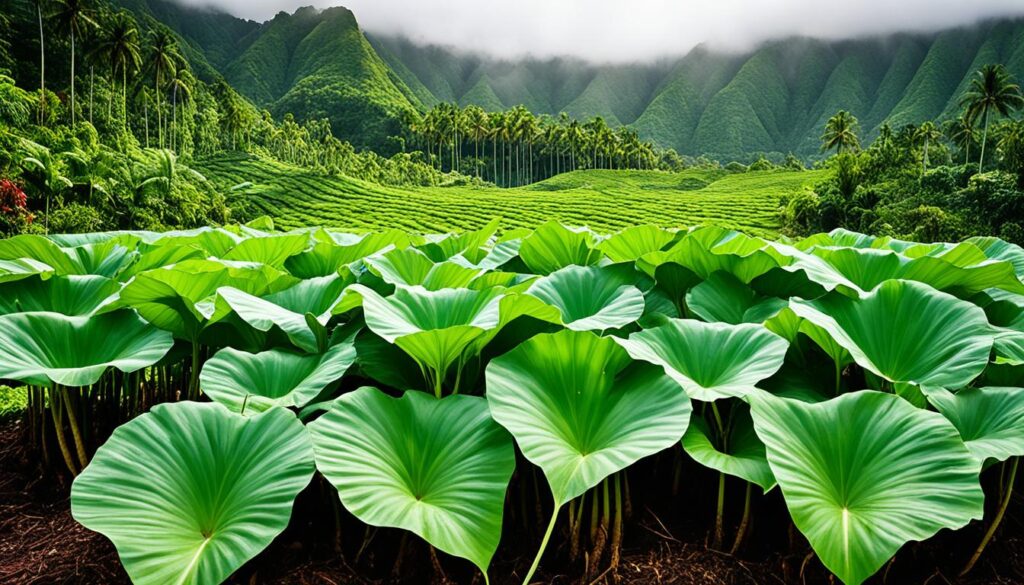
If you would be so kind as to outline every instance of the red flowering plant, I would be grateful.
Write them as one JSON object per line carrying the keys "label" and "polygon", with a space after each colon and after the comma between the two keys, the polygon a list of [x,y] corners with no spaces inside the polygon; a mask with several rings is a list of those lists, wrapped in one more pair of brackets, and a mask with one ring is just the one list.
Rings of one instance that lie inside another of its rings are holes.
{"label": "red flowering plant", "polygon": [[26,195],[19,185],[9,179],[0,179],[0,234],[13,235],[21,232],[32,223],[34,216],[27,208],[27,199]]}

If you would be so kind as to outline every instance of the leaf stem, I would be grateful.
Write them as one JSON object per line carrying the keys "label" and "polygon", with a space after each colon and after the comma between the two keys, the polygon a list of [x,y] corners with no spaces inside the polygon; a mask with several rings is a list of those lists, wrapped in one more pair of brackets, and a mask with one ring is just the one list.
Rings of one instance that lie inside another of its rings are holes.
{"label": "leaf stem", "polygon": [[716,517],[715,521],[714,546],[716,548],[721,546],[724,535],[724,511],[725,489],[725,474],[721,471],[719,474],[718,491]]}
{"label": "leaf stem", "polygon": [[959,574],[960,578],[968,573],[973,567],[996,532],[1005,514],[1010,502],[1019,461],[1019,457],[1013,459],[1010,470],[1009,476],[1001,503],[996,516],[979,545],[968,562]]}
{"label": "leaf stem", "polygon": [[537,554],[526,576],[523,581],[523,585],[529,585],[532,578],[538,567],[551,535],[561,508],[561,506],[556,503],[548,525]]}
{"label": "leaf stem", "polygon": [[742,519],[737,531],[735,539],[729,554],[735,554],[740,547],[744,539],[749,523],[750,516],[751,498],[752,484],[748,481],[746,484],[744,508]]}

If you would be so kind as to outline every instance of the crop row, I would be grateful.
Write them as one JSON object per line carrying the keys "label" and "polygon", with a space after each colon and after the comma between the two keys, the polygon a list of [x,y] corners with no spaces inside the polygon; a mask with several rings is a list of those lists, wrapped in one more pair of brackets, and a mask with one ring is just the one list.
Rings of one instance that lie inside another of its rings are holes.
{"label": "crop row", "polygon": [[498,216],[511,227],[535,226],[551,219],[613,230],[648,222],[665,226],[695,223],[729,223],[759,235],[770,235],[777,226],[778,198],[813,183],[818,172],[758,173],[720,176],[694,170],[692,179],[708,183],[702,190],[680,190],[678,176],[655,173],[627,173],[625,178],[599,172],[578,173],[572,180],[551,181],[521,189],[501,190],[479,187],[400,188],[380,186],[349,179],[318,175],[264,161],[214,160],[203,165],[204,172],[225,189],[248,181],[253,185],[246,196],[251,204],[274,218],[279,225],[288,228],[318,225],[333,225],[371,229],[394,226],[415,231],[442,231],[450,229],[476,229]]}
{"label": "crop row", "polygon": [[[162,233],[120,232],[48,237],[26,235],[0,241],[0,378],[28,386],[27,434],[44,461],[75,476],[70,499],[75,520],[112,540],[134,583],[220,583],[255,556],[288,526],[295,499],[317,474],[333,485],[344,508],[365,525],[403,529],[486,572],[501,541],[511,477],[532,470],[547,481],[551,514],[536,556],[523,582],[530,583],[559,524],[572,550],[587,546],[614,568],[631,499],[630,472],[639,461],[674,448],[718,475],[718,512],[711,532],[714,546],[740,548],[748,531],[751,498],[777,491],[822,564],[846,584],[859,584],[878,571],[905,544],[982,519],[987,505],[982,479],[999,484],[988,531],[976,550],[962,559],[969,571],[997,529],[1009,501],[1024,443],[1024,250],[991,237],[954,244],[918,244],[836,230],[789,245],[710,226],[682,232],[643,224],[606,235],[553,222],[497,234],[497,219],[473,232],[421,235],[395,229],[356,235],[316,228],[274,233],[253,225]],[[726,483],[745,485],[744,517],[733,533],[722,519]]]}

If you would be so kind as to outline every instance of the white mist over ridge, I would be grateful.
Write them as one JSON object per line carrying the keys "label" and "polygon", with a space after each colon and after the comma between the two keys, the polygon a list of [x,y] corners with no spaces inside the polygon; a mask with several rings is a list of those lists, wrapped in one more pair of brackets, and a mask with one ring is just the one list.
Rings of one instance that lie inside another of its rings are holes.
{"label": "white mist over ridge", "polygon": [[[804,36],[825,39],[843,39],[897,32],[924,32],[974,23],[989,18],[1024,15],[1024,0],[851,0],[845,3],[816,0],[713,0],[709,1],[661,0],[312,0],[319,9],[340,3],[352,10],[361,26],[371,33],[405,36],[416,43],[447,46],[501,58],[570,56],[598,62],[635,62],[683,54],[701,42],[721,50],[745,50],[767,40],[792,36]],[[210,6],[244,18],[267,20],[280,10],[291,12],[311,0],[177,0],[180,4]]]}

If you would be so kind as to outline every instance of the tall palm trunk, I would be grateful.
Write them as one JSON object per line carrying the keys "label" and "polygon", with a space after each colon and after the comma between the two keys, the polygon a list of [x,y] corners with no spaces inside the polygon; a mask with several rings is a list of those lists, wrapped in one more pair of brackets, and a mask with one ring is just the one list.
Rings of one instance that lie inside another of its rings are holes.
{"label": "tall palm trunk", "polygon": [[497,141],[496,136],[492,136],[492,181],[497,185]]}
{"label": "tall palm trunk", "polygon": [[979,173],[983,172],[983,167],[984,157],[987,140],[987,134],[989,123],[989,118],[990,108],[985,107],[985,118],[983,134],[983,138],[981,148],[981,152],[979,162]]}
{"label": "tall palm trunk", "polygon": [[[163,138],[162,115],[160,105],[160,69],[157,65],[155,73],[155,89],[156,107],[157,119],[158,141],[159,148],[163,148]],[[234,137],[232,137],[232,150],[234,150]]]}
{"label": "tall palm trunk", "polygon": [[40,80],[39,121],[40,125],[45,125],[46,108],[45,85],[45,53],[44,38],[43,21],[41,11],[41,2],[37,2],[37,11],[40,39]]}
{"label": "tall palm trunk", "polygon": [[122,67],[122,79],[123,83],[122,102],[123,124],[125,133],[129,132],[128,131],[127,113],[126,94],[126,88],[127,84],[126,75],[126,67]]}
{"label": "tall palm trunk", "polygon": [[176,118],[176,96],[178,87],[176,82],[174,89],[172,99],[172,117],[171,138],[171,142],[170,146],[172,151],[176,152],[176,135],[177,131]]}
{"label": "tall palm trunk", "polygon": [[71,122],[72,130],[74,130],[75,124],[75,43],[74,29],[72,26],[70,40],[71,38],[71,58],[70,69],[71,73],[70,77],[71,85],[71,96],[70,100],[71,110]]}

